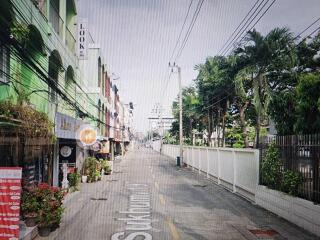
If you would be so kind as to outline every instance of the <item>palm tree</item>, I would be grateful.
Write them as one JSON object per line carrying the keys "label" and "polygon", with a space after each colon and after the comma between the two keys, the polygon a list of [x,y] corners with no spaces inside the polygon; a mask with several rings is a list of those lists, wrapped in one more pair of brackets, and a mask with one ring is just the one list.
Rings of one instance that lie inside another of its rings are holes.
{"label": "palm tree", "polygon": [[294,47],[294,39],[292,33],[286,28],[275,28],[265,36],[262,35],[255,30],[248,32],[243,45],[235,50],[235,55],[243,59],[244,67],[242,71],[247,73],[247,78],[251,78],[251,89],[253,97],[252,102],[254,106],[256,114],[256,147],[259,147],[260,130],[261,126],[267,119],[267,111],[272,95],[272,89],[274,89],[278,86],[279,82],[275,76],[280,75],[285,71],[291,71],[294,65],[295,59],[295,54],[292,50]]}

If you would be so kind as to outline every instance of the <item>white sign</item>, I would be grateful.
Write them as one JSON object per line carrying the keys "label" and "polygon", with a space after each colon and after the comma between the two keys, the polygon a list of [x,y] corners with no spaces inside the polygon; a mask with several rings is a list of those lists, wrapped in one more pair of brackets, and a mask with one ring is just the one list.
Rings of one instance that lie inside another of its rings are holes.
{"label": "white sign", "polygon": [[87,26],[88,28],[88,23],[87,19],[80,19],[82,20],[78,21],[78,36],[77,41],[78,51],[78,55],[79,59],[87,59],[88,40],[88,36],[89,37]]}
{"label": "white sign", "polygon": [[3,167],[0,170],[0,179],[21,179],[22,175],[22,172],[20,168],[15,169],[11,168],[7,168]]}
{"label": "white sign", "polygon": [[81,127],[83,125],[83,121],[79,120],[64,114],[57,112],[56,114],[55,123],[56,121],[55,131],[55,135],[59,138],[74,139],[78,139],[76,133]]}

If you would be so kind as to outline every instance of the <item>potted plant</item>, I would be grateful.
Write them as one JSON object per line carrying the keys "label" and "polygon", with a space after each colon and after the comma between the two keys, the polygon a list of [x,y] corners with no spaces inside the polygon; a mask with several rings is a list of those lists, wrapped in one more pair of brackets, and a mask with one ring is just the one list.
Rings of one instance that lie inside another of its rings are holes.
{"label": "potted plant", "polygon": [[108,162],[109,169],[108,167],[108,173],[106,174],[111,174],[113,170],[113,162],[114,161],[110,160]]}
{"label": "potted plant", "polygon": [[[62,216],[64,211],[63,204],[63,200],[66,193],[66,192],[56,187],[51,187],[51,190],[53,194],[53,196],[51,199],[51,201],[49,201],[52,213],[51,226],[51,231],[53,231],[59,227],[61,222]],[[76,179],[79,179],[78,175],[77,174]],[[79,182],[79,180],[75,180],[78,182]]]}
{"label": "potted plant", "polygon": [[108,161],[105,159],[104,160],[103,159],[101,163],[102,167],[103,173],[107,175],[108,172],[110,168],[109,167]]}
{"label": "potted plant", "polygon": [[95,179],[96,181],[101,180],[101,176],[102,166],[101,162],[96,160],[96,164],[95,177],[96,177]]}
{"label": "potted plant", "polygon": [[26,188],[23,190],[22,197],[21,208],[23,216],[25,220],[25,223],[27,227],[32,227],[36,225],[37,223],[38,212],[40,207],[40,203],[39,203],[35,194],[33,188]]}
{"label": "potted plant", "polygon": [[71,192],[72,191],[77,191],[79,190],[78,186],[79,188],[80,180],[81,180],[80,177],[81,177],[79,173],[76,170],[75,172],[68,174],[68,179]]}
{"label": "potted plant", "polygon": [[81,178],[81,182],[86,183],[88,178],[88,175],[82,175]]}
{"label": "potted plant", "polygon": [[83,164],[82,171],[81,181],[84,183],[89,182],[90,168],[91,157],[87,157],[84,162]]}
{"label": "potted plant", "polygon": [[87,182],[92,182],[96,181],[96,176],[97,162],[95,158],[93,157],[87,157],[85,160],[83,167],[83,169],[82,169],[84,174],[83,175],[87,176],[86,181]]}
{"label": "potted plant", "polygon": [[57,187],[52,187],[44,183],[40,183],[36,189],[37,200],[39,201],[40,205],[38,213],[38,231],[40,236],[48,236],[52,230],[56,229],[60,224],[64,208],[62,206],[65,193],[64,191]]}
{"label": "potted plant", "polygon": [[51,231],[51,226],[53,222],[53,213],[51,212],[51,208],[48,202],[45,202],[41,204],[41,210],[39,211],[38,222],[38,232],[40,236],[45,237],[49,235]]}

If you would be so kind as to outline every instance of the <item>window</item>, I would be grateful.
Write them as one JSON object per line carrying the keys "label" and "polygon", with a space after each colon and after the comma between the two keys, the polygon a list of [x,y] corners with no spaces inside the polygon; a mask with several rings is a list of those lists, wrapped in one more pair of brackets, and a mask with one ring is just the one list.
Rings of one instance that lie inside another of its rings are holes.
{"label": "window", "polygon": [[5,47],[4,45],[0,45],[0,82],[5,83],[7,83],[9,79],[8,74],[9,76],[9,56],[8,51]]}

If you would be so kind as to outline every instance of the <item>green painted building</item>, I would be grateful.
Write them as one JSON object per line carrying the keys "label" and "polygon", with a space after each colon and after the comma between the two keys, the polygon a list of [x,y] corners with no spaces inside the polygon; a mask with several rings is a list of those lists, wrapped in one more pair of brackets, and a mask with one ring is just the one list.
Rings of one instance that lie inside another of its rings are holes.
{"label": "green painted building", "polygon": [[[76,137],[74,133],[81,122],[89,122],[96,125],[94,118],[99,117],[90,109],[94,108],[86,91],[82,89],[83,81],[78,66],[79,61],[76,53],[77,13],[75,0],[2,0],[0,10],[0,104],[0,158],[0,166],[13,166],[20,165],[24,167],[26,176],[30,177],[31,181],[45,181],[58,186],[59,167],[62,162],[60,151],[61,147],[71,145],[74,166],[80,167],[77,163],[87,155],[85,149],[80,149],[76,143]],[[32,130],[28,136],[21,126],[30,124]],[[48,130],[50,121],[52,125],[52,130]],[[29,118],[39,121],[33,123]],[[26,117],[19,112],[26,112]],[[67,164],[70,160],[64,160]],[[32,113],[36,115],[33,119]]]}

